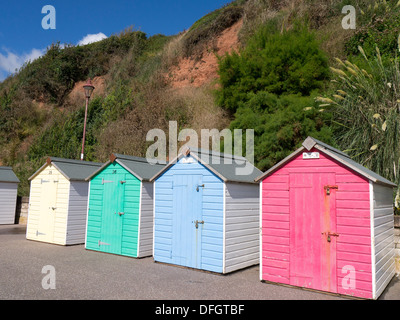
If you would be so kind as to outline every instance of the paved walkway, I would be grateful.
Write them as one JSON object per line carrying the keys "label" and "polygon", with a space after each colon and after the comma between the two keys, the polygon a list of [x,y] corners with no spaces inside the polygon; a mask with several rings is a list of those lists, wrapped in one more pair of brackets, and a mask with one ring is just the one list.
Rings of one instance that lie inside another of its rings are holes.
{"label": "paved walkway", "polygon": [[[277,300],[317,300],[346,299],[342,297],[305,290],[260,282],[258,266],[249,268],[227,275],[221,275],[157,263],[152,258],[136,259],[86,250],[83,245],[71,246],[67,247],[26,240],[25,235],[25,227],[21,225],[0,226],[0,299],[24,299],[57,300],[61,299],[94,300],[108,299],[175,300]],[[42,279],[48,275],[42,273],[42,268],[47,265],[54,266],[56,288],[45,290],[42,286]],[[400,298],[400,281],[396,276],[380,298],[396,300]]]}

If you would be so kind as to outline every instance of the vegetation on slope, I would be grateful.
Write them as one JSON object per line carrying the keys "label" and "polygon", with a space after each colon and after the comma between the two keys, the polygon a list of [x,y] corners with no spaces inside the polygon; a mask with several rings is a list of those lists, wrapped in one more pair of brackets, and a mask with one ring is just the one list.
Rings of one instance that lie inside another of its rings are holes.
{"label": "vegetation on slope", "polygon": [[[89,77],[102,77],[106,84],[104,93],[92,99],[89,108],[85,155],[87,160],[105,161],[112,151],[140,156],[144,156],[149,143],[145,140],[148,129],[159,128],[168,134],[169,121],[178,121],[178,129],[192,128],[198,131],[209,128],[255,129],[255,163],[261,170],[265,170],[294,150],[307,135],[311,135],[350,153],[355,159],[386,177],[398,182],[400,164],[397,151],[388,155],[398,136],[398,111],[397,44],[397,38],[400,31],[400,7],[397,3],[383,0],[332,0],[328,1],[306,0],[236,0],[196,21],[189,30],[172,37],[157,35],[148,38],[145,33],[128,29],[105,40],[84,46],[69,45],[64,48],[54,43],[44,56],[23,66],[19,72],[0,83],[0,162],[4,165],[12,165],[22,182],[19,190],[19,195],[27,195],[29,188],[27,179],[43,162],[47,155],[78,159],[80,152],[83,127],[84,103],[69,99],[69,94],[78,81],[84,81]],[[242,47],[240,52],[220,57],[220,84],[215,96],[213,87],[187,88],[173,91],[169,85],[168,70],[183,58],[200,59],[205,49],[213,51],[213,45],[221,32],[241,19],[244,21],[239,37]],[[357,30],[344,30],[341,25],[343,5],[354,5],[357,15]],[[329,68],[341,69],[360,91],[362,85],[371,89],[367,92],[358,92]],[[359,105],[358,95],[364,97],[368,113],[356,113]],[[363,69],[374,78],[357,78],[348,68],[353,66],[357,74]],[[375,62],[376,46],[380,49],[380,62]],[[360,45],[364,48],[368,61],[358,49]],[[345,64],[338,64],[336,57]],[[322,101],[329,98],[333,103]],[[340,94],[339,89],[349,95]],[[366,95],[376,92],[374,97]],[[351,130],[344,129],[351,124]]]}

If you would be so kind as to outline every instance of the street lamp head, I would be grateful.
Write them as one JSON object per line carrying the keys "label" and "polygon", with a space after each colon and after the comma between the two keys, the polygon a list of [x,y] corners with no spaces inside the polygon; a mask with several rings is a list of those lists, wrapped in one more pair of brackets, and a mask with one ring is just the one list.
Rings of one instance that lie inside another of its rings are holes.
{"label": "street lamp head", "polygon": [[87,81],[87,83],[83,86],[86,98],[90,98],[92,94],[92,93],[95,88],[92,84],[90,77]]}

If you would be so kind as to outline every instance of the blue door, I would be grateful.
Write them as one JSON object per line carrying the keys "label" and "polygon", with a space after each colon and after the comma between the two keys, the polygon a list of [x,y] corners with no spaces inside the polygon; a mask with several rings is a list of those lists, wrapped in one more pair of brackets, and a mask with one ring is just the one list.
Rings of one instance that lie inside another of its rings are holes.
{"label": "blue door", "polygon": [[171,256],[173,263],[184,266],[201,269],[201,264],[202,232],[204,224],[202,212],[202,206],[203,190],[204,186],[202,181],[203,175],[187,175],[179,174],[173,176],[173,216],[172,249]]}

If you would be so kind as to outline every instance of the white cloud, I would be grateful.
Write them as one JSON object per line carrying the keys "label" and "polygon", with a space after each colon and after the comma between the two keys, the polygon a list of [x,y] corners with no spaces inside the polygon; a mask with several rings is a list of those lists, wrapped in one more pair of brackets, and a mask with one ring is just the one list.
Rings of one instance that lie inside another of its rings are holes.
{"label": "white cloud", "polygon": [[[19,55],[4,47],[1,53],[0,51],[0,81],[2,81],[9,75],[13,73],[20,68],[25,62],[32,61],[38,58],[44,54],[47,49],[39,49],[33,48],[30,52],[21,54]],[[96,34],[88,34],[79,41],[77,45],[84,45],[102,40],[108,37],[104,33],[100,32]],[[60,47],[64,49],[65,44],[61,44]]]}
{"label": "white cloud", "polygon": [[103,33],[101,31],[100,33],[94,34],[89,34],[87,35],[82,39],[78,42],[78,45],[84,45],[95,42],[100,41],[108,37]]}
{"label": "white cloud", "polygon": [[29,53],[25,53],[18,55],[14,53],[7,49],[4,49],[5,53],[6,54],[0,53],[0,81],[4,80],[9,74],[13,73],[17,70],[26,62],[35,60],[41,56],[45,53],[46,49],[39,49],[33,48]]}

